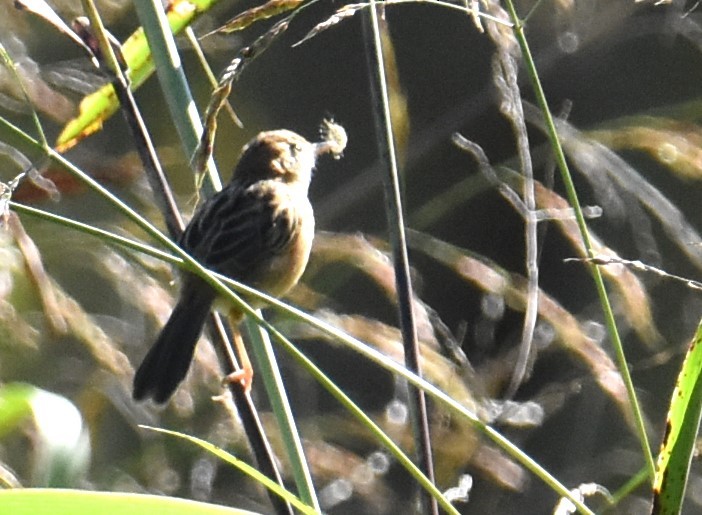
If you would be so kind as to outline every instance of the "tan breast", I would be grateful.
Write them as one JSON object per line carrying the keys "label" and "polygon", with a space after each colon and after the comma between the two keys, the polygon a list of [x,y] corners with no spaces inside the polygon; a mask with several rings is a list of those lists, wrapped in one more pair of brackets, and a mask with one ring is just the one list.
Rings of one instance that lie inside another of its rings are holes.
{"label": "tan breast", "polygon": [[296,284],[303,273],[308,262],[313,240],[315,227],[311,204],[307,202],[296,202],[298,222],[298,230],[295,237],[290,241],[285,250],[269,260],[264,266],[265,272],[259,275],[263,279],[251,285],[276,297],[280,297],[285,294]]}

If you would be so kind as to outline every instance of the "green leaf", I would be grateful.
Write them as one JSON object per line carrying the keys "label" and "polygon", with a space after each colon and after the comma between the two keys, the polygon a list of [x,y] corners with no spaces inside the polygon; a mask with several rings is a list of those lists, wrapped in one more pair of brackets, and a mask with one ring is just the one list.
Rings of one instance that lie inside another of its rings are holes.
{"label": "green leaf", "polygon": [[229,464],[234,466],[260,483],[287,501],[304,514],[313,515],[317,513],[314,509],[303,502],[296,496],[283,488],[253,467],[220,448],[206,441],[193,436],[174,431],[148,426],[139,426],[147,429],[178,437],[195,444]]}
{"label": "green leaf", "polygon": [[654,484],[654,499],[652,515],[670,515],[680,513],[682,506],[695,440],[699,430],[702,407],[702,387],[700,383],[700,373],[702,369],[702,321],[701,321],[682,365],[673,393],[667,417],[665,434],[657,463]]}
{"label": "green leaf", "polygon": [[64,489],[16,489],[0,491],[0,512],[16,515],[72,515],[81,514],[120,515],[127,513],[132,515],[253,515],[253,512],[175,498],[149,495],[121,493],[92,492]]}
{"label": "green leaf", "polygon": [[[65,152],[87,136],[101,129],[103,123],[117,111],[119,104],[112,84],[108,84],[83,98],[80,103],[78,116],[68,122],[57,139],[56,148],[57,152]],[[122,45],[121,51],[128,68],[126,73],[131,82],[131,89],[135,90],[145,82],[153,73],[155,69],[153,60],[143,28],[139,27]],[[212,7],[218,0],[176,0],[169,3],[167,14],[169,25],[173,33],[177,34],[190,24],[198,16]]]}

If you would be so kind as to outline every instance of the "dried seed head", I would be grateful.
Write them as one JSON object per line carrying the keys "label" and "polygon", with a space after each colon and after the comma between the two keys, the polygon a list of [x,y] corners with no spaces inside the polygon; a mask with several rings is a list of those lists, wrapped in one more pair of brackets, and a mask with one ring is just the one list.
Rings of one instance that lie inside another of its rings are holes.
{"label": "dried seed head", "polygon": [[348,138],[344,128],[330,119],[324,119],[320,127],[320,134],[322,138],[321,142],[315,144],[315,154],[320,155],[328,152],[336,159],[341,158],[348,142]]}

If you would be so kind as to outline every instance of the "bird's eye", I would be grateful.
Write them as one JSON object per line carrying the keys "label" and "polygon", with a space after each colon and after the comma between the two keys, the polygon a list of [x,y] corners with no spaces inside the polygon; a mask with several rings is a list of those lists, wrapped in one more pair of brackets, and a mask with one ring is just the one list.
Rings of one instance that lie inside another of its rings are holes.
{"label": "bird's eye", "polygon": [[290,151],[293,156],[296,156],[301,153],[303,149],[302,145],[298,143],[295,143],[290,145]]}

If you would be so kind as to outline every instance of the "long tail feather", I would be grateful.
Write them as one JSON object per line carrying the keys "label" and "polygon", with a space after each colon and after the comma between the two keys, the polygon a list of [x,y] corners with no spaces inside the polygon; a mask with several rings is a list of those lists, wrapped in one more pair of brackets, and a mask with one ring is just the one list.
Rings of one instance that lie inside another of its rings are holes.
{"label": "long tail feather", "polygon": [[180,298],[167,322],[135,374],[133,385],[133,398],[138,401],[151,397],[156,403],[163,403],[169,399],[188,372],[194,353],[195,347],[214,299],[214,292],[204,284],[184,285]]}

